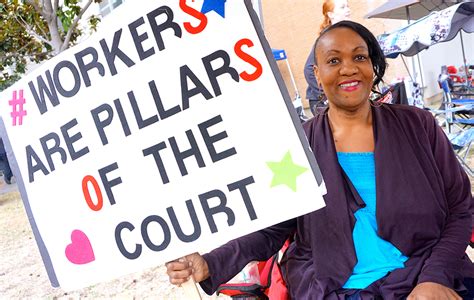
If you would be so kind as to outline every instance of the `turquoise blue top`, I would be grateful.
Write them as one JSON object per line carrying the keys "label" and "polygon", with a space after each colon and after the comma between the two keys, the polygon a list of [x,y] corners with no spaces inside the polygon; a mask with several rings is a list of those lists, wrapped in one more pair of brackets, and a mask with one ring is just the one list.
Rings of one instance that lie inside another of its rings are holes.
{"label": "turquoise blue top", "polygon": [[366,204],[366,207],[357,210],[355,214],[356,221],[353,233],[354,246],[357,258],[357,262],[350,277],[343,287],[349,289],[361,289],[365,288],[388,273],[395,269],[404,267],[404,263],[408,258],[401,253],[393,244],[380,238],[377,234],[376,209],[376,186],[374,153],[370,152],[355,153],[337,152],[339,163],[363,200]]}

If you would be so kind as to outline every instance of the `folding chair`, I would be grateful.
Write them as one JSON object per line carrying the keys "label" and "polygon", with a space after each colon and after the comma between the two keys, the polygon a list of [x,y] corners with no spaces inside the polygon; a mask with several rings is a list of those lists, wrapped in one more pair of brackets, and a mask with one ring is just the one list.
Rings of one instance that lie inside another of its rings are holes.
{"label": "folding chair", "polygon": [[229,296],[233,299],[256,299],[265,300],[272,299],[285,300],[289,299],[288,292],[280,270],[279,260],[280,254],[285,252],[291,242],[287,240],[281,250],[276,253],[270,259],[258,263],[258,268],[260,283],[228,283],[220,285],[216,292],[218,296],[221,293]]}
{"label": "folding chair", "polygon": [[474,128],[470,128],[467,130],[462,130],[456,133],[448,133],[448,138],[452,145],[456,155],[459,161],[463,168],[469,176],[474,177],[474,171],[469,165],[467,160],[470,149],[474,140]]}
{"label": "folding chair", "polygon": [[452,132],[452,125],[456,124],[458,127],[463,128],[474,125],[474,120],[470,116],[474,114],[474,99],[470,98],[453,98],[452,93],[449,86],[448,77],[441,76],[439,82],[440,85],[443,91],[443,102],[441,107],[437,110],[432,110],[433,113],[438,114],[444,114],[447,132],[450,133]]}
{"label": "folding chair", "polygon": [[444,120],[443,121],[446,129],[446,133],[452,145],[458,160],[468,175],[474,178],[474,169],[469,164],[467,160],[472,143],[474,140],[474,119],[470,117],[474,112],[474,99],[466,98],[453,98],[450,88],[447,76],[440,75],[438,82],[443,91],[443,101],[441,107],[438,109],[429,109],[436,117],[444,116]]}
{"label": "folding chair", "polygon": [[465,109],[457,112],[456,115],[460,117],[461,118],[455,119],[458,123],[466,126],[470,126],[474,125],[474,119],[471,118],[471,116],[474,112],[473,110],[474,104],[474,98],[455,98],[451,100],[453,104],[454,105],[458,107],[464,107]]}
{"label": "folding chair", "polygon": [[272,258],[268,260],[263,262],[259,262],[259,264],[262,268],[262,272],[260,272],[260,283],[228,283],[220,285],[217,291],[217,295],[222,293],[229,296],[233,299],[258,299],[267,300],[269,299],[266,293],[267,290],[270,286],[271,282],[272,270],[276,263],[277,262],[278,254],[275,254]]}

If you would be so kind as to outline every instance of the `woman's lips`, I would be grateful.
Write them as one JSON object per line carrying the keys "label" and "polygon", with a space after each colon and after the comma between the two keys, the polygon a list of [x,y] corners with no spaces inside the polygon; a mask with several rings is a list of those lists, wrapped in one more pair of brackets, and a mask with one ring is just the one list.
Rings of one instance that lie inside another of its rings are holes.
{"label": "woman's lips", "polygon": [[349,92],[351,92],[356,90],[359,88],[360,82],[358,81],[347,81],[340,83],[339,86],[342,90]]}

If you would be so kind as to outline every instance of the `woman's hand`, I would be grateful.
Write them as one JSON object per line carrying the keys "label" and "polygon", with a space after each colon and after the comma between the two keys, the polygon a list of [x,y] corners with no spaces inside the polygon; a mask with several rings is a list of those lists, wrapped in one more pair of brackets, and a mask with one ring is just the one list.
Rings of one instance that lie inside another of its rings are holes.
{"label": "woman's hand", "polygon": [[209,272],[207,263],[201,255],[197,253],[193,253],[182,258],[178,260],[166,263],[167,273],[169,277],[170,283],[176,285],[180,285],[185,282],[189,280],[191,275],[194,277],[195,282],[201,282],[209,277]]}
{"label": "woman's hand", "polygon": [[453,290],[443,285],[431,282],[424,282],[417,285],[410,294],[406,300],[462,300],[462,298]]}

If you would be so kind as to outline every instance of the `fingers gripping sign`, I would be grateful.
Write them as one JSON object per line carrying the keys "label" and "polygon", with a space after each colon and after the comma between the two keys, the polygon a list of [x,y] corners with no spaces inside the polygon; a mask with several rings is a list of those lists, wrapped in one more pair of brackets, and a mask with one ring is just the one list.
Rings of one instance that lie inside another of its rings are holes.
{"label": "fingers gripping sign", "polygon": [[197,253],[193,253],[177,260],[170,262],[166,264],[167,269],[167,273],[169,277],[170,283],[177,285],[183,288],[185,292],[188,299],[202,299],[196,286],[196,282],[200,282],[208,278],[209,274],[208,267],[206,262],[201,255]]}

